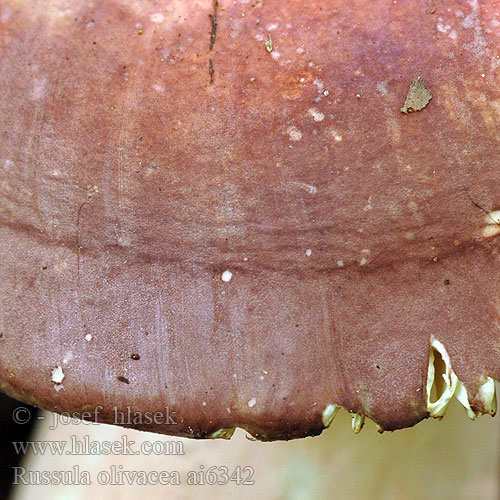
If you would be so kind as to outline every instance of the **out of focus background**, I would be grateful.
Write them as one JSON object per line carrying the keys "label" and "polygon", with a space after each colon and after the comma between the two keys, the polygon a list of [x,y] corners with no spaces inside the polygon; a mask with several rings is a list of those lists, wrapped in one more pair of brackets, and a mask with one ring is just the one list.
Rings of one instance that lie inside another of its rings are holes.
{"label": "out of focus background", "polygon": [[[369,420],[358,436],[351,432],[351,416],[341,409],[332,424],[321,436],[286,442],[263,443],[251,441],[244,431],[238,429],[230,441],[221,440],[197,441],[134,431],[112,426],[68,422],[53,418],[53,414],[4,398],[2,402],[1,429],[0,500],[80,500],[91,498],[102,500],[135,500],[144,496],[155,500],[220,499],[304,500],[343,499],[384,500],[467,499],[500,500],[500,418],[482,417],[473,422],[468,419],[462,407],[454,399],[443,421],[427,420],[410,429],[380,434]],[[136,484],[141,481],[154,482],[162,471],[174,479],[177,472],[181,485]],[[58,484],[54,471],[66,471],[70,481],[74,483],[86,473],[92,484]],[[15,451],[13,442],[57,443],[44,449],[29,444],[25,451]],[[30,413],[24,412],[26,424],[13,424],[11,413],[20,407],[27,408]],[[105,454],[105,442],[116,442],[116,454]],[[8,488],[14,477],[13,472],[17,473],[17,485]],[[188,484],[189,476],[196,483],[206,484]],[[44,479],[51,484],[40,484]],[[134,455],[122,453],[132,451]]]}

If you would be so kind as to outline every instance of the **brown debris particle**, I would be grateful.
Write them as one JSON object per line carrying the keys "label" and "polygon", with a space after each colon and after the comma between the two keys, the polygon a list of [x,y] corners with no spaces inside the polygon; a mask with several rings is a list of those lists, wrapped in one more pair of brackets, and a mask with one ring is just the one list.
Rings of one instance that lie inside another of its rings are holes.
{"label": "brown debris particle", "polygon": [[122,376],[117,376],[117,380],[123,383],[128,384],[130,383],[129,379],[126,378]]}
{"label": "brown debris particle", "polygon": [[218,0],[213,0],[213,14],[209,14],[209,16],[211,24],[211,32],[209,44],[209,48],[210,52],[212,50],[215,43],[217,28],[217,24],[218,4]]}
{"label": "brown debris particle", "polygon": [[419,77],[415,77],[409,89],[404,105],[401,109],[402,112],[408,114],[414,112],[419,111],[425,108],[432,98],[432,95],[428,89],[424,85],[422,77],[418,76]]}
{"label": "brown debris particle", "polygon": [[267,34],[267,39],[266,37],[265,46],[268,53],[272,52],[273,48],[273,42],[270,34]]}
{"label": "brown debris particle", "polygon": [[214,71],[214,67],[213,60],[211,57],[209,60],[209,71],[210,83],[213,83]]}
{"label": "brown debris particle", "polygon": [[[218,9],[218,0],[213,0],[213,14],[209,14],[211,25],[211,31],[209,43],[209,51],[213,50],[216,39],[217,27],[218,23],[217,19]],[[214,63],[212,57],[209,60],[209,71],[210,83],[213,84],[214,67]]]}

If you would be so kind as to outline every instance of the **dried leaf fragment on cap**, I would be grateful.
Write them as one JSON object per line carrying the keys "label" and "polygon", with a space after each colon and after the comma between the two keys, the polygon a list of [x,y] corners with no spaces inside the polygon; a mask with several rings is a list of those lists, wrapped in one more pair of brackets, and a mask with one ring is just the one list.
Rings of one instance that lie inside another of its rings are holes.
{"label": "dried leaf fragment on cap", "polygon": [[419,111],[425,108],[432,98],[432,94],[424,85],[422,77],[418,76],[419,77],[415,77],[409,89],[404,105],[401,109],[402,112],[407,114],[414,112]]}

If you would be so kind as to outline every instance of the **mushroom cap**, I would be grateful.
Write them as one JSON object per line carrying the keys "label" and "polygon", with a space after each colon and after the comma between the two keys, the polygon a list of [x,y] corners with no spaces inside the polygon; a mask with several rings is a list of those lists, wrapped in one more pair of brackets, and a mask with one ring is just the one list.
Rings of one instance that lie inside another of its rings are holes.
{"label": "mushroom cap", "polygon": [[[494,412],[494,380],[500,379],[499,134],[500,41],[497,2],[455,1],[452,7],[431,9],[427,1],[337,0],[238,2],[204,0],[143,2],[63,0],[24,2],[3,0],[0,6],[0,268],[0,387],[8,394],[47,409],[81,415],[92,410],[99,421],[189,437],[228,437],[232,428],[241,426],[261,440],[288,439],[321,433],[340,406],[354,413],[354,429],[359,430],[366,415],[387,431],[410,426],[429,416],[441,417],[452,394],[459,395],[470,416]],[[134,421],[117,421],[117,411],[138,416]],[[161,413],[156,422],[146,416]]]}

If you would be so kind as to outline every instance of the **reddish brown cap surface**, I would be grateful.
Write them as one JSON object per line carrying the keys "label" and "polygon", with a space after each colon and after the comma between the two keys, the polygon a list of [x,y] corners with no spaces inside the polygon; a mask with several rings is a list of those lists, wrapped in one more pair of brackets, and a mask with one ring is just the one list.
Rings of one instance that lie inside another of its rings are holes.
{"label": "reddish brown cap surface", "polygon": [[[176,424],[136,425],[145,430],[200,437],[240,425],[261,439],[294,438],[321,432],[333,404],[370,417],[386,430],[413,425],[429,415],[427,382],[431,338],[436,340],[445,363],[467,391],[471,412],[491,412],[484,388],[500,375],[500,172],[500,40],[497,1],[456,1],[448,8],[423,1],[221,1],[216,13],[212,1],[104,2],[71,1],[23,2],[4,0],[0,3],[0,330],[0,385],[6,393],[52,410],[78,412],[101,406],[100,420],[114,422],[113,408],[135,412],[175,411]],[[417,76],[433,97],[419,112],[401,113]]]}

